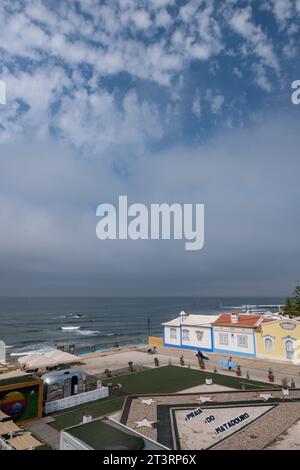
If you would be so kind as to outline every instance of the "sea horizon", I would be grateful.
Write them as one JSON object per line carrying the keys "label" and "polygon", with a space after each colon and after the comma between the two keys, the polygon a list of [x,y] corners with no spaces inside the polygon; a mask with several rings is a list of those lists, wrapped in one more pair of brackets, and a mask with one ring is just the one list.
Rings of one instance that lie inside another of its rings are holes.
{"label": "sea horizon", "polygon": [[29,354],[35,352],[44,352],[55,348],[57,343],[75,344],[77,348],[83,349],[96,345],[108,346],[116,342],[122,345],[146,342],[149,335],[162,336],[162,323],[178,316],[181,310],[196,314],[215,314],[220,313],[224,307],[254,304],[273,304],[278,305],[284,302],[283,297],[249,296],[116,296],[22,296],[12,297],[3,295],[0,300],[1,338],[7,345],[7,354],[12,357]]}

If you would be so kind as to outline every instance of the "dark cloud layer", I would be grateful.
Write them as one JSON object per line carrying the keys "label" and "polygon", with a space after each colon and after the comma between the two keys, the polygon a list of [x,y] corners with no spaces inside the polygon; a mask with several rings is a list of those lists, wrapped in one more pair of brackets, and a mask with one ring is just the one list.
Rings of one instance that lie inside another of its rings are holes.
{"label": "dark cloud layer", "polygon": [[[203,146],[170,149],[166,152],[148,153],[138,158],[126,159],[129,176],[123,180],[107,165],[105,158],[88,161],[77,159],[68,148],[47,143],[39,144],[20,143],[1,146],[0,199],[1,231],[0,235],[1,277],[1,294],[94,294],[192,294],[199,295],[252,294],[281,295],[289,291],[299,274],[299,234],[300,224],[298,215],[300,162],[299,158],[300,138],[298,122],[290,118],[271,118],[248,130],[233,130],[218,136]],[[182,241],[98,241],[95,234],[97,219],[95,213],[97,205],[103,202],[116,203],[120,194],[127,194],[130,202],[205,203],[205,245],[202,251],[186,252]]]}

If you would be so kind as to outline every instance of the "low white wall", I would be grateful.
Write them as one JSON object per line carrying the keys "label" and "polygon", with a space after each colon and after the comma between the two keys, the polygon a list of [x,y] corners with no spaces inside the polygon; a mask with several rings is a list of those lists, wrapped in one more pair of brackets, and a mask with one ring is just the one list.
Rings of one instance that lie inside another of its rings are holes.
{"label": "low white wall", "polygon": [[107,397],[109,393],[108,387],[101,387],[101,388],[80,394],[68,397],[58,400],[47,402],[45,404],[45,414],[53,413],[53,412],[76,406],[80,404],[96,400]]}
{"label": "low white wall", "polygon": [[77,438],[74,437],[65,431],[61,431],[60,438],[60,450],[92,450],[88,445]]}

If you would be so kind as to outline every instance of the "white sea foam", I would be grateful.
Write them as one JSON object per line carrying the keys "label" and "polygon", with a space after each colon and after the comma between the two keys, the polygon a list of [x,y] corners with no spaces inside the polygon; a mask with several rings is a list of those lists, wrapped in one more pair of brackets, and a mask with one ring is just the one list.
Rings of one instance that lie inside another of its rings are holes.
{"label": "white sea foam", "polygon": [[87,316],[88,315],[74,314],[69,314],[65,315],[62,315],[57,318],[64,318],[77,319],[86,318]]}
{"label": "white sea foam", "polygon": [[21,351],[10,353],[10,356],[14,357],[18,357],[35,354],[40,354],[49,352],[55,350],[55,349],[56,348],[48,346],[50,347],[44,346],[46,347],[42,347],[39,349],[35,349],[25,350],[25,349]]}
{"label": "white sea foam", "polygon": [[93,330],[76,330],[76,334],[77,333],[81,335],[90,336],[101,334],[101,331]]}
{"label": "white sea foam", "polygon": [[69,331],[74,331],[72,330],[76,331],[80,329],[80,326],[73,326],[69,325],[71,326],[65,326],[59,327],[62,329],[60,330]]}

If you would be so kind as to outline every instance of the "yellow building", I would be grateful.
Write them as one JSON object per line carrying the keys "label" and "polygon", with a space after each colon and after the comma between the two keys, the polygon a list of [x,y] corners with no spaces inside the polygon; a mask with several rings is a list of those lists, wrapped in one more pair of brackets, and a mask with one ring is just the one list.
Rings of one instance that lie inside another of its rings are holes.
{"label": "yellow building", "polygon": [[278,360],[296,363],[300,363],[300,321],[292,319],[279,319],[266,323],[262,323],[256,332],[256,356],[259,358],[264,358],[276,361]]}

